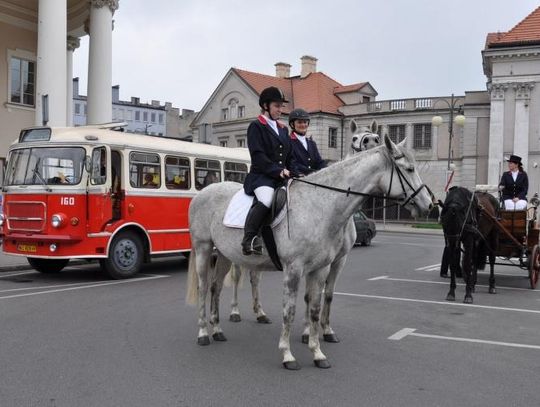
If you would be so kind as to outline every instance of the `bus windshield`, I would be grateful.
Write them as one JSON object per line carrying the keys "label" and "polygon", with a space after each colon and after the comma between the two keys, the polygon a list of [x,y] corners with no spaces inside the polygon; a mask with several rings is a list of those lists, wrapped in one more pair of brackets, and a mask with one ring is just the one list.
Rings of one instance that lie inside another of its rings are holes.
{"label": "bus windshield", "polygon": [[49,147],[41,148],[36,147],[13,150],[11,153],[8,166],[5,185],[31,185],[80,184],[85,157],[85,149],[78,147],[57,147],[53,148]]}

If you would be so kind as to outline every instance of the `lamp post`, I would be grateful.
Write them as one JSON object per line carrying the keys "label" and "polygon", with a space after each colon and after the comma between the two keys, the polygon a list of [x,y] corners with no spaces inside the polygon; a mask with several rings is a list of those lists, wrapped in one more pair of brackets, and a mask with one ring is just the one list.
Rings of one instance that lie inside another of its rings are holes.
{"label": "lamp post", "polygon": [[151,125],[153,124],[150,124],[146,123],[145,126],[145,135],[148,135],[148,128],[153,126]]}

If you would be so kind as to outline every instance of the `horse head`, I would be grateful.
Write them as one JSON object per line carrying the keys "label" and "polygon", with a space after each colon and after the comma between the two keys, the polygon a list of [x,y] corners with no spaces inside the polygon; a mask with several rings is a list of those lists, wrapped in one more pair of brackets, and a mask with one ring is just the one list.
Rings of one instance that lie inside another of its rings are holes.
{"label": "horse head", "polygon": [[358,152],[367,150],[376,147],[380,146],[381,142],[379,134],[376,133],[378,126],[376,121],[373,121],[370,127],[364,126],[359,128],[354,120],[352,120],[350,125],[351,134],[352,132],[352,138],[351,147],[354,152]]}
{"label": "horse head", "polygon": [[383,150],[387,156],[390,169],[379,179],[379,187],[388,197],[397,198],[402,198],[398,202],[408,210],[409,210],[414,217],[426,216],[433,207],[433,197],[431,192],[427,186],[422,181],[418,174],[415,160],[413,155],[405,146],[406,139],[398,144],[393,143],[385,134]]}
{"label": "horse head", "polygon": [[441,222],[444,232],[447,237],[454,237],[459,236],[462,232],[464,223],[472,222],[472,215],[476,210],[476,202],[471,191],[463,187],[452,187],[448,192],[441,213]]}

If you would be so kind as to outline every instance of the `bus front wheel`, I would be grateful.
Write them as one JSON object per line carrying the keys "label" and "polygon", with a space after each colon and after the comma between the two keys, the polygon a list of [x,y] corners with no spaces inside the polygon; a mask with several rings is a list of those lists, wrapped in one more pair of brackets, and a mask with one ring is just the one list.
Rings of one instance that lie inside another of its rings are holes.
{"label": "bus front wheel", "polygon": [[101,267],[106,271],[111,278],[116,279],[124,279],[132,277],[140,271],[144,258],[143,249],[143,245],[140,239],[135,233],[129,232],[120,232],[113,240],[110,247],[108,257],[100,260]]}
{"label": "bus front wheel", "polygon": [[53,259],[31,258],[27,258],[28,262],[32,268],[39,272],[47,274],[57,273],[61,271],[68,263],[70,259]]}

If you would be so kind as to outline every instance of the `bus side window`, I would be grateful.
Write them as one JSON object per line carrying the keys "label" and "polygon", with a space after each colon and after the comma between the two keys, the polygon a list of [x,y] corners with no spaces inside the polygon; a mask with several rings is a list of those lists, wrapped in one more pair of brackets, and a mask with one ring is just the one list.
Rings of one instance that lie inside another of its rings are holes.
{"label": "bus side window", "polygon": [[191,175],[190,166],[190,162],[188,158],[182,157],[166,156],[165,161],[165,171],[166,189],[190,189],[190,181]]}
{"label": "bus side window", "polygon": [[130,155],[130,183],[132,187],[141,188],[148,188],[155,189],[160,187],[161,182],[160,161],[160,157],[156,154],[133,152]]}
{"label": "bus side window", "polygon": [[221,181],[221,165],[219,161],[200,159],[195,159],[195,177],[196,189],[200,190],[213,183]]}
{"label": "bus side window", "polygon": [[92,153],[92,163],[91,178],[90,180],[92,185],[101,185],[105,183],[107,171],[106,150],[104,147],[100,147],[94,149]]}
{"label": "bus side window", "polygon": [[225,181],[231,181],[241,183],[243,184],[247,175],[247,165],[243,163],[225,162],[224,172],[225,174]]}

